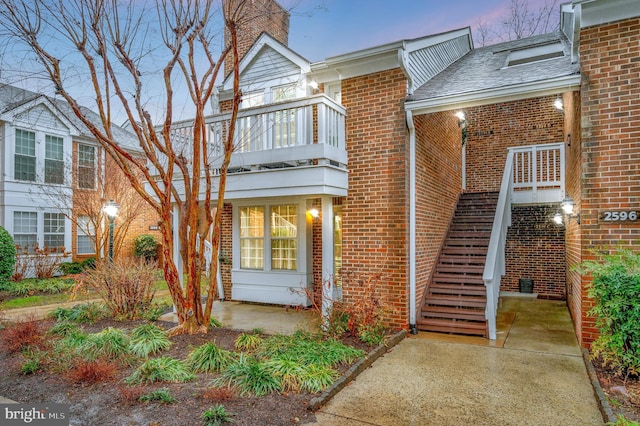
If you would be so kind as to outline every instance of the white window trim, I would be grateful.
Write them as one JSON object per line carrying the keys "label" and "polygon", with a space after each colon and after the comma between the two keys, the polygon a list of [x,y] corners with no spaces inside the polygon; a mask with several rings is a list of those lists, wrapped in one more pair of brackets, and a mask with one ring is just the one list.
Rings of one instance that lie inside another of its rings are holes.
{"label": "white window trim", "polygon": [[[98,165],[99,151],[97,146],[91,144],[85,143],[77,143],[77,150],[76,155],[77,157],[75,166],[76,168],[76,174],[77,178],[76,187],[81,190],[88,191],[94,191],[98,189],[97,181],[98,173]],[[82,188],[80,185],[80,172],[79,174],[80,166],[80,146],[89,147],[94,150],[94,176],[93,174],[94,182],[92,188]]]}
{"label": "white window trim", "polygon": [[[24,125],[16,125],[12,126],[8,126],[5,136],[5,144],[8,148],[6,166],[7,167],[6,174],[12,182],[29,185],[71,186],[71,177],[66,173],[62,184],[45,183],[45,177],[44,172],[45,168],[46,146],[45,137],[48,135],[61,138],[63,139],[63,152],[64,170],[68,170],[70,165],[72,144],[72,137],[68,134],[63,134],[52,131],[35,128]],[[35,133],[36,175],[35,181],[31,181],[15,179],[16,132],[17,129],[24,131]]]}
{"label": "white window trim", "polygon": [[[36,241],[39,248],[44,248],[44,213],[64,214],[60,211],[55,209],[39,209],[20,207],[16,207],[7,210],[7,226],[6,228],[12,237],[15,235],[14,224],[14,212],[36,213],[36,224],[37,222]],[[66,251],[70,251],[71,247],[71,225],[70,221],[66,215],[64,215],[64,247]]]}

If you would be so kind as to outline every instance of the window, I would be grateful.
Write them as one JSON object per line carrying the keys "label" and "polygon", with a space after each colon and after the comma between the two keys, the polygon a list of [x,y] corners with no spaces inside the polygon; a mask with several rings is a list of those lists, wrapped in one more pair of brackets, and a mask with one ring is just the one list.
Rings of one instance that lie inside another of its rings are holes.
{"label": "window", "polygon": [[81,189],[95,189],[96,185],[96,147],[87,145],[80,144],[78,147],[78,187]]}
{"label": "window", "polygon": [[[278,205],[269,207],[262,206],[244,207],[240,208],[240,268],[245,269],[265,269],[265,265],[270,265],[270,270],[296,271],[298,264],[298,205]],[[264,247],[269,247],[270,258]],[[269,222],[265,223],[266,213],[268,214]]]}
{"label": "window", "polygon": [[297,270],[297,206],[293,205],[284,205],[282,206],[273,206],[271,210],[271,268],[275,270]]}
{"label": "window", "polygon": [[273,102],[277,102],[282,101],[291,100],[296,98],[296,85],[288,85],[286,86],[282,86],[273,88],[272,94],[273,98]]}
{"label": "window", "polygon": [[37,212],[14,212],[13,229],[14,233],[13,236],[15,245],[21,249],[29,252],[33,252],[37,244]]}
{"label": "window", "polygon": [[248,108],[260,106],[264,105],[265,101],[264,91],[260,90],[260,91],[251,92],[246,94],[242,96],[241,108]]}
{"label": "window", "polygon": [[65,216],[61,213],[44,213],[44,247],[51,249],[64,249],[65,220]]}
{"label": "window", "polygon": [[36,164],[35,141],[35,133],[19,129],[15,129],[15,159],[14,178],[17,180],[32,181],[36,181]]}
{"label": "window", "polygon": [[95,228],[93,224],[90,220],[89,216],[82,215],[84,216],[78,216],[77,221],[77,254],[95,254]]}
{"label": "window", "polygon": [[556,58],[564,56],[563,45],[559,42],[553,42],[534,46],[530,46],[525,48],[512,50],[507,59],[507,67],[531,63]]}
{"label": "window", "polygon": [[246,269],[263,269],[264,265],[264,207],[245,207],[240,209],[240,252],[241,268]]}
{"label": "window", "polygon": [[64,143],[63,138],[49,135],[45,135],[45,175],[44,177],[45,183],[60,184],[64,183]]}

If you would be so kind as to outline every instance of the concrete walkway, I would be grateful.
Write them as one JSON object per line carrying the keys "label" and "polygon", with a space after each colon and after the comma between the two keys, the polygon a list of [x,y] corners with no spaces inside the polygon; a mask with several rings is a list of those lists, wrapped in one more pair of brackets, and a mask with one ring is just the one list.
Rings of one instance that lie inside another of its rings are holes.
{"label": "concrete walkway", "polygon": [[316,413],[316,424],[328,426],[349,425],[390,425],[603,425],[602,420],[574,333],[565,303],[532,299],[504,298],[502,304],[502,338],[492,345],[482,339],[456,338],[426,333],[405,339],[337,395]]}

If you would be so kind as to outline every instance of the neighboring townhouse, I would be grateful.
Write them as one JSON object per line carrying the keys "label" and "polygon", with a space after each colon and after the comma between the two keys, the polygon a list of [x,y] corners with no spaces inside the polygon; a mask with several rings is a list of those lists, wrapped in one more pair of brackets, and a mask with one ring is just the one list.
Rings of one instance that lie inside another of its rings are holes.
{"label": "neighboring townhouse", "polygon": [[[561,31],[476,49],[468,28],[377,46],[311,63],[287,47],[288,15],[272,0],[254,0],[251,5],[269,13],[256,13],[240,43],[242,107],[237,123],[237,143],[227,184],[221,250],[224,299],[305,306],[322,293],[325,309],[335,297],[353,300],[364,296],[364,281],[379,273],[378,289],[391,308],[386,322],[393,327],[496,337],[495,319],[500,292],[536,293],[538,297],[567,300],[580,342],[587,347],[596,335],[586,292],[590,277],[582,277],[572,268],[589,257],[591,248],[613,249],[616,244],[635,245],[638,237],[640,130],[640,8],[636,0],[577,0],[561,5]],[[214,107],[219,112],[209,118],[210,138],[216,146],[228,125],[232,79],[228,73]]]}
{"label": "neighboring townhouse", "polygon": [[[7,229],[21,249],[32,253],[35,247],[53,249],[59,254],[68,253],[67,260],[79,260],[96,256],[96,250],[105,251],[105,247],[95,247],[96,236],[107,230],[92,224],[91,212],[98,211],[107,200],[113,199],[123,207],[116,221],[116,226],[126,225],[129,232],[116,233],[116,251],[128,255],[132,253],[134,236],[157,222],[147,210],[142,214],[134,210],[141,208],[138,201],[134,207],[130,198],[113,186],[113,181],[123,181],[116,167],[108,167],[109,162],[98,142],[75,116],[68,103],[3,83],[0,87],[0,137],[2,149],[0,153],[0,225]],[[117,125],[112,128],[121,143],[133,152],[139,152],[135,138]]]}

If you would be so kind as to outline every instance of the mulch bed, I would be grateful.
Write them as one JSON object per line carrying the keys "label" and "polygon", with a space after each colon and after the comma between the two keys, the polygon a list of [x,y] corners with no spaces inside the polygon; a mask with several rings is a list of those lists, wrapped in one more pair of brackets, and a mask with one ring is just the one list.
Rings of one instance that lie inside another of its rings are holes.
{"label": "mulch bed", "polygon": [[623,415],[626,419],[631,421],[640,422],[640,377],[636,376],[625,377],[619,374],[615,371],[603,365],[600,360],[596,359],[592,361],[599,382],[606,397],[610,407],[614,415]]}
{"label": "mulch bed", "polygon": [[[24,403],[57,403],[70,404],[70,425],[194,425],[203,424],[199,417],[206,409],[221,403],[228,413],[234,414],[233,425],[287,425],[311,422],[315,420],[313,412],[307,409],[310,400],[319,394],[300,393],[272,394],[263,397],[231,395],[210,390],[213,375],[199,374],[195,380],[185,383],[161,383],[132,387],[124,384],[122,380],[133,372],[133,367],[120,367],[112,380],[89,385],[73,383],[65,374],[46,371],[24,376],[19,370],[23,360],[20,353],[9,353],[6,348],[0,347],[0,396]],[[219,328],[211,330],[207,335],[183,335],[171,337],[173,347],[161,354],[183,359],[194,348],[208,341],[214,341],[219,346],[233,351],[235,339],[242,331]],[[148,403],[136,401],[138,396],[162,388],[167,388],[176,401],[172,404]],[[82,326],[88,332],[96,332],[110,326],[128,330],[142,322],[118,322],[111,320],[103,320],[91,325]],[[351,338],[345,338],[344,343],[369,351],[373,348]],[[158,322],[157,325],[168,329],[175,324]],[[339,370],[342,375],[350,366],[344,366]],[[48,321],[46,325],[51,326],[54,322]]]}

